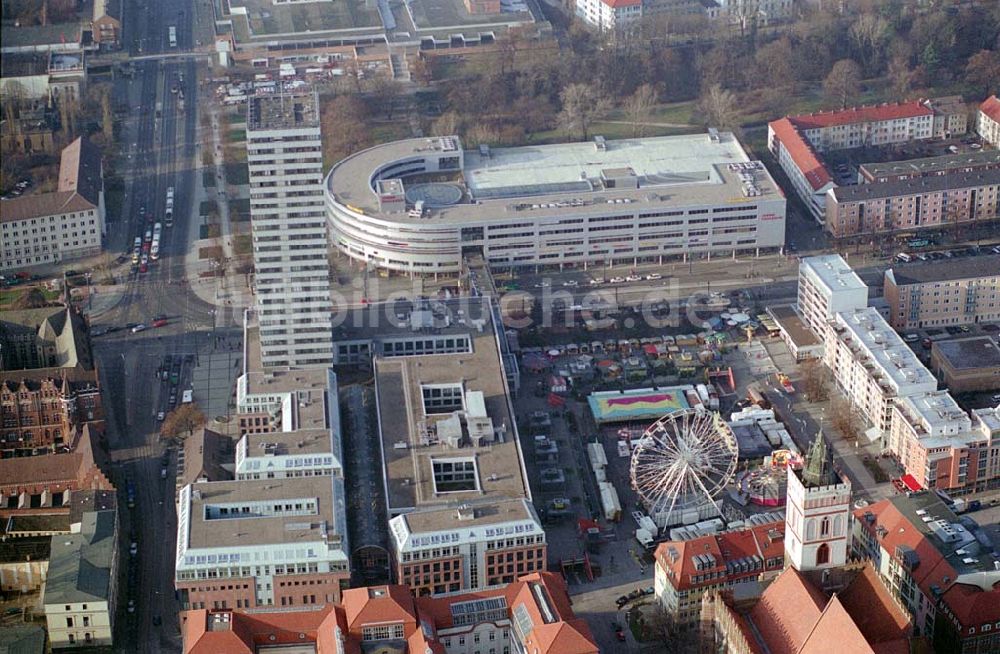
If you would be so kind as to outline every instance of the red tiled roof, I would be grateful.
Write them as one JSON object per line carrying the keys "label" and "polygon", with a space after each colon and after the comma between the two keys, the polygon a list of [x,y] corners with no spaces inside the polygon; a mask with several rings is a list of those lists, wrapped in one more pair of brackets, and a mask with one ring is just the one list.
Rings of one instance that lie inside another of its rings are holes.
{"label": "red tiled roof", "polygon": [[780,146],[786,150],[792,160],[804,176],[814,191],[818,191],[833,181],[824,164],[807,140],[799,131],[789,118],[783,118],[776,121],[772,121],[769,125]]}
{"label": "red tiled roof", "polygon": [[[850,652],[854,654],[875,654],[869,643],[857,628],[837,597],[835,595],[826,606],[802,644],[797,650],[797,654],[826,654],[831,651],[831,644],[836,643],[835,651]],[[899,654],[907,654],[908,649],[904,640],[904,650]]]}
{"label": "red tiled roof", "polygon": [[[715,585],[719,580],[707,580],[702,583],[691,583],[692,575],[708,572],[722,572],[725,577],[734,579],[745,576],[758,576],[767,569],[753,570],[744,573],[726,574],[726,562],[756,556],[764,559],[784,557],[784,521],[776,521],[747,529],[704,536],[685,541],[670,541],[659,544],[655,554],[657,565],[673,572],[667,577],[676,589],[684,590],[702,585]],[[694,556],[710,554],[716,562],[713,567],[696,570]],[[672,546],[678,553],[677,561],[672,561],[669,552]],[[772,532],[776,537],[772,540]]]}
{"label": "red tiled roof", "polygon": [[[251,614],[235,611],[211,611],[203,609],[183,612],[181,616],[185,654],[253,654],[259,645],[277,646],[316,642],[321,626],[333,610],[333,606],[324,606],[314,610],[279,612],[264,612]],[[221,614],[229,614],[229,620],[225,628],[212,628],[213,617]]]}
{"label": "red tiled roof", "polygon": [[601,0],[603,4],[613,9],[636,6],[640,6],[642,0]]}
{"label": "red tiled roof", "polygon": [[[388,586],[357,588],[344,591],[342,602],[345,612],[348,629],[353,630],[363,624],[381,622],[413,622],[417,619],[412,595],[408,587],[401,585],[386,585]],[[373,596],[371,591],[377,589],[385,593],[380,596]]]}
{"label": "red tiled roof", "polygon": [[901,640],[905,644],[910,628],[910,619],[894,602],[888,590],[879,578],[875,569],[867,564],[861,573],[854,578],[845,590],[838,594],[837,598],[868,643],[888,643]]}
{"label": "red tiled roof", "polygon": [[990,591],[985,591],[978,586],[961,583],[954,583],[943,595],[943,600],[958,620],[963,629],[969,627],[977,627],[977,632],[982,624],[1000,622],[1000,587],[994,585]]}
{"label": "red tiled roof", "polygon": [[987,98],[980,106],[978,110],[994,121],[1000,123],[1000,98],[999,100],[995,94]]}
{"label": "red tiled roof", "polygon": [[[876,537],[881,547],[893,556],[899,547],[909,548],[915,551],[920,563],[910,574],[926,597],[932,597],[931,585],[945,589],[957,576],[956,572],[929,539],[915,526],[888,500],[883,500],[855,512],[855,518],[863,528]],[[869,512],[875,515],[875,520],[871,523],[864,519],[864,514]],[[875,533],[879,526],[884,528],[884,535],[879,536]]]}
{"label": "red tiled roof", "polygon": [[794,654],[804,644],[826,605],[826,599],[820,591],[807,582],[795,568],[787,568],[764,592],[758,602],[750,612],[750,617],[772,654]]}
{"label": "red tiled roof", "polygon": [[918,99],[908,102],[858,107],[844,110],[797,115],[789,117],[790,121],[797,127],[802,130],[857,123],[874,122],[922,116],[933,115],[933,110]]}

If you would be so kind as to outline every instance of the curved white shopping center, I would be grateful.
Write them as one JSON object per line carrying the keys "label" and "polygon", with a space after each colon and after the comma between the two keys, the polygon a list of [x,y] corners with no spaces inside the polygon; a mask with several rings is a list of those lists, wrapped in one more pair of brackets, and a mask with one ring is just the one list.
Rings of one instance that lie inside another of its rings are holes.
{"label": "curved white shopping center", "polygon": [[600,136],[589,142],[463,151],[458,137],[417,138],[383,144],[352,155],[334,166],[325,179],[326,206],[334,244],[345,254],[380,268],[409,273],[449,273],[459,271],[463,256],[479,254],[497,267],[578,264],[606,262],[633,264],[639,261],[712,254],[751,253],[780,248],[784,239],[785,197],[761,164],[751,161],[731,133],[706,134],[606,141]]}

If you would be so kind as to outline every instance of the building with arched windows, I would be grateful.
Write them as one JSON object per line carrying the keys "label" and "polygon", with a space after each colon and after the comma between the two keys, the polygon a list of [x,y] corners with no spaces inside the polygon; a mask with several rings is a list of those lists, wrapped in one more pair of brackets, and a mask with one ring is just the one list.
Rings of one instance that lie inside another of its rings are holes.
{"label": "building with arched windows", "polygon": [[851,484],[834,470],[831,452],[820,432],[807,454],[804,469],[789,471],[786,505],[785,544],[784,552],[788,563],[801,571],[845,565],[850,549],[850,518]]}

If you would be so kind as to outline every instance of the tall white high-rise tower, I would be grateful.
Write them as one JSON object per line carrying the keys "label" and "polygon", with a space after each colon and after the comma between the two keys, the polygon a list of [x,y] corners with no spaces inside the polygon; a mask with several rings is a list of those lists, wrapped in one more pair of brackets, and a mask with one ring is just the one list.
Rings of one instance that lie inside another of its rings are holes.
{"label": "tall white high-rise tower", "polygon": [[332,364],[331,301],[323,184],[322,153],[318,97],[314,92],[290,94],[277,94],[253,97],[248,102],[247,140],[257,313],[263,366],[268,367],[308,367]]}

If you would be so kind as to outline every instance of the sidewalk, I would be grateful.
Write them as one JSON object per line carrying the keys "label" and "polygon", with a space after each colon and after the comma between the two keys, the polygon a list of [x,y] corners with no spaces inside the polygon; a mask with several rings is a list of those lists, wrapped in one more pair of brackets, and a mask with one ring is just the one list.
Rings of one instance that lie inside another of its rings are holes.
{"label": "sidewalk", "polygon": [[[198,175],[190,209],[189,236],[190,246],[185,256],[185,274],[192,292],[203,301],[216,307],[215,316],[215,327],[242,325],[242,312],[254,302],[246,275],[228,269],[236,259],[233,245],[232,228],[228,194],[226,192],[222,143],[217,110],[213,109],[211,113],[212,137],[210,145],[212,149],[214,170],[218,187],[206,188]],[[199,238],[200,223],[194,216],[200,216],[201,202],[210,200],[216,202],[219,212],[220,237]],[[205,248],[219,249],[225,270],[222,276],[212,275],[216,268],[216,257],[200,258]],[[204,147],[204,141],[200,141],[198,148]],[[200,161],[200,151],[195,158]]]}

